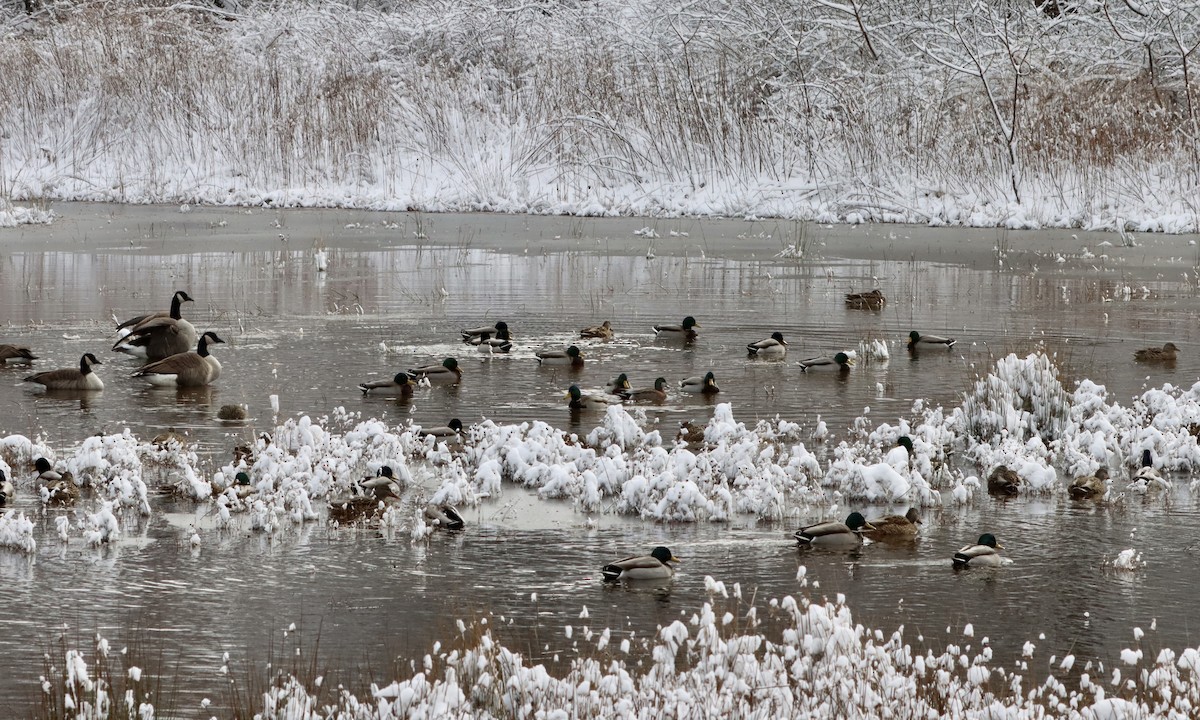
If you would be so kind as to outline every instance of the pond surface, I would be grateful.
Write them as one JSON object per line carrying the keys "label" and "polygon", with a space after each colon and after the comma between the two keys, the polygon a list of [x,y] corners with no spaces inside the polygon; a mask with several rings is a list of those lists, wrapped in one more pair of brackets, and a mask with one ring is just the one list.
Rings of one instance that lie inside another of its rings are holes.
{"label": "pond surface", "polygon": [[[781,417],[811,427],[821,418],[836,440],[864,412],[875,424],[909,417],[915,400],[950,407],[1000,356],[1044,347],[1056,356],[1067,379],[1092,378],[1121,400],[1167,382],[1187,387],[1200,380],[1200,354],[1191,338],[1200,301],[1195,282],[1196,239],[1146,235],[1137,247],[1104,247],[1116,237],[883,227],[832,228],[776,222],[407,215],[343,211],[214,209],[65,205],[54,226],[0,230],[0,342],[30,345],[40,357],[36,369],[74,366],[84,351],[97,354],[106,390],[88,397],[48,396],[21,383],[26,367],[0,368],[0,435],[42,436],[64,455],[90,434],[128,429],[143,438],[175,427],[222,463],[236,444],[274,426],[271,395],[278,395],[279,418],[326,415],[338,406],[398,423],[539,420],[586,433],[600,416],[569,414],[562,394],[571,383],[593,389],[623,371],[637,387],[712,371],[737,420]],[[42,655],[61,633],[86,648],[96,632],[157,654],[180,680],[179,717],[207,717],[199,698],[223,701],[222,653],[230,652],[232,670],[267,658],[293,622],[335,679],[361,689],[367,678],[385,679],[457,633],[455,620],[503,615],[499,639],[548,662],[568,660],[579,637],[567,638],[565,625],[646,634],[704,602],[704,575],[738,584],[758,601],[800,591],[796,570],[803,563],[819,594],[845,593],[860,622],[889,631],[902,624],[936,648],[959,639],[967,622],[996,649],[996,664],[1013,664],[1031,639],[1043,664],[1055,653],[1113,665],[1135,626],[1158,628],[1142,644],[1195,645],[1191,588],[1199,576],[1200,510],[1180,477],[1172,494],[1113,505],[1076,503],[1059,496],[1001,502],[980,494],[972,505],[931,513],[919,542],[908,547],[871,546],[856,554],[798,553],[789,535],[809,514],[786,523],[654,524],[611,515],[589,518],[515,488],[469,514],[470,530],[413,545],[408,538],[311,524],[269,537],[246,530],[209,531],[198,549],[187,542],[208,507],[157,497],[149,520],[127,519],[121,543],[96,549],[57,541],[53,517],[24,492],[11,505],[39,518],[39,548],[34,558],[0,548],[0,714],[23,715],[36,697]],[[184,393],[155,389],[127,376],[139,363],[112,352],[112,319],[165,308],[177,288],[197,298],[182,311],[201,330],[214,330],[228,342],[215,348],[225,370],[216,386]],[[668,544],[685,562],[668,591],[601,588],[597,570],[605,561]],[[362,397],[355,384],[450,356],[458,357],[465,373],[460,386],[419,389],[409,403]],[[1015,563],[996,572],[954,574],[948,557],[983,528],[998,535]],[[864,362],[847,376],[801,373],[795,361],[874,341],[887,341],[891,360]],[[618,333],[613,343],[580,342],[586,365],[577,371],[539,367],[533,352],[574,342],[579,329],[607,319]],[[458,328],[506,320],[517,345],[509,356],[483,358],[458,342]],[[712,402],[674,393],[647,415],[671,436],[680,421],[706,422]],[[656,341],[650,326],[686,316],[698,318],[700,338],[691,344]],[[749,360],[743,346],[779,330],[790,344],[786,363]],[[1171,340],[1182,349],[1175,367],[1134,365],[1132,350]],[[907,354],[903,344],[910,329],[959,338],[952,351]],[[845,308],[844,292],[881,287],[889,301],[880,313]],[[1117,573],[1109,561],[1131,545],[1144,551],[1149,565],[1137,573]],[[216,422],[217,407],[243,402],[253,420],[240,428]],[[328,250],[328,272],[315,270],[315,246]],[[777,257],[789,244],[803,247],[802,259]],[[897,508],[864,508],[869,516]]]}

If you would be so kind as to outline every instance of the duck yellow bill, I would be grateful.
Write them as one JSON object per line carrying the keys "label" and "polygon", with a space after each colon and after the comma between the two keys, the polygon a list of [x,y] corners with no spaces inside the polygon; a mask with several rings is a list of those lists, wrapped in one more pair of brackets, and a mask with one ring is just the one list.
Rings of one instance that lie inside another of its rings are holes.
{"label": "duck yellow bill", "polygon": [[672,562],[681,563],[682,561],[678,558],[672,555],[671,560]]}

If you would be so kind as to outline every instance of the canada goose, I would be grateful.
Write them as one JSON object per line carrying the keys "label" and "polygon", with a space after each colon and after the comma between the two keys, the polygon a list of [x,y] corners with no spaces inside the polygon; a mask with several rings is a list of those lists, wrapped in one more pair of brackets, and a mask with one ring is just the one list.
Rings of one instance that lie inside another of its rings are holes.
{"label": "canada goose", "polygon": [[957,569],[969,567],[997,567],[1005,563],[998,551],[1004,548],[998,544],[996,538],[990,533],[982,534],[976,544],[964,546],[955,553],[952,560],[953,567]]}
{"label": "canada goose", "polygon": [[1103,496],[1108,490],[1109,469],[1101,466],[1094,474],[1075,478],[1068,487],[1068,493],[1072,498],[1081,499]]}
{"label": "canada goose", "polygon": [[443,439],[458,438],[463,429],[463,424],[457,417],[450,420],[446,426],[441,426],[429,428],[422,428],[420,435],[426,437],[432,437],[438,439]]}
{"label": "canada goose", "polygon": [[601,325],[584,328],[580,332],[581,339],[589,339],[610,340],[614,337],[614,333],[611,327],[611,321],[605,320]]}
{"label": "canada goose", "polygon": [[382,465],[373,477],[364,478],[360,483],[362,489],[373,495],[378,500],[383,500],[389,497],[399,497],[399,493],[403,492],[406,488],[406,482],[401,478],[396,476],[390,465]]}
{"label": "canada goose", "polygon": [[0,469],[0,507],[4,507],[7,503],[9,499],[15,496],[15,487],[7,477],[3,469]]}
{"label": "canada goose", "polygon": [[618,391],[617,393],[623,400],[635,402],[661,402],[667,399],[666,385],[667,381],[662,377],[658,377],[654,382],[653,387]]}
{"label": "canada goose", "polygon": [[427,365],[414,368],[408,370],[409,375],[419,380],[425,379],[434,384],[451,384],[458,383],[461,379],[462,373],[455,358],[447,358],[439,365]]}
{"label": "canada goose", "polygon": [[934,335],[923,335],[915,330],[910,332],[907,346],[910,351],[922,348],[934,347],[939,346],[949,348],[955,344],[957,340]]}
{"label": "canada goose", "polygon": [[804,527],[794,533],[794,537],[801,547],[828,547],[833,548],[844,547],[855,547],[862,544],[862,533],[876,529],[859,512],[852,512],[847,518],[845,522],[829,521]]}
{"label": "canada goose", "polygon": [[484,333],[495,333],[497,337],[503,337],[508,338],[509,329],[507,325],[504,321],[499,321],[493,326],[483,326],[461,330],[460,333],[464,342],[470,342],[473,338],[481,335]]}
{"label": "canada goose", "polygon": [[666,324],[656,325],[653,328],[657,338],[664,339],[686,340],[691,341],[697,338],[698,335],[694,329],[701,327],[692,316],[686,316],[679,325]]}
{"label": "canada goose", "polygon": [[[116,329],[120,337],[124,337],[130,331],[144,321],[156,318],[171,317],[173,313],[166,311],[159,311],[136,316],[118,324]],[[194,300],[184,291],[180,290],[174,293],[172,299],[172,310],[176,307],[177,303]],[[114,313],[114,321],[116,320]]]}
{"label": "canada goose", "polygon": [[815,370],[825,370],[829,369],[836,370],[840,372],[847,372],[854,364],[847,353],[843,352],[838,352],[833,357],[825,356],[821,356],[807,359],[800,361],[799,365],[802,371],[807,372]]}
{"label": "canada goose", "polygon": [[1133,473],[1129,487],[1132,492],[1145,492],[1155,490],[1170,489],[1170,483],[1155,469],[1151,450],[1147,448],[1143,450],[1140,467]]}
{"label": "canada goose", "polygon": [[451,530],[462,530],[465,526],[465,522],[459,513],[453,506],[446,504],[428,504],[424,510],[425,517],[428,523],[442,529]]}
{"label": "canada goose", "polygon": [[564,350],[552,350],[542,351],[535,353],[540,365],[545,366],[570,366],[574,368],[578,368],[583,366],[584,360],[577,345],[572,345]]}
{"label": "canada goose", "polygon": [[601,571],[603,582],[617,582],[629,580],[647,580],[670,579],[676,571],[669,563],[674,562],[681,562],[667,547],[658,546],[648,555],[630,557],[612,562],[602,567]]}
{"label": "canada goose", "polygon": [[24,382],[29,382],[42,385],[49,390],[99,391],[104,389],[104,383],[92,370],[93,365],[102,364],[92,353],[85,353],[80,360],[79,369],[70,368],[47,371],[35,374],[24,378]]}
{"label": "canada goose", "polygon": [[621,373],[606,383],[606,391],[610,394],[619,394],[621,391],[630,389],[631,386],[626,373]]}
{"label": "canada goose", "polygon": [[1137,350],[1134,354],[1135,360],[1141,362],[1173,362],[1177,360],[1178,347],[1172,342],[1167,342],[1160,348],[1147,348]]}
{"label": "canada goose", "polygon": [[709,395],[719,393],[721,389],[716,385],[714,373],[709,371],[702,377],[698,376],[686,378],[680,381],[680,391],[692,394],[704,394]]}
{"label": "canada goose", "polygon": [[209,343],[225,343],[213,331],[207,331],[199,339],[196,350],[173,355],[163,360],[147,364],[132,375],[132,377],[142,377],[155,386],[172,387],[199,387],[207,385],[219,378],[221,370],[220,362],[208,352]]}
{"label": "canada goose", "polygon": [[863,535],[875,541],[906,540],[914,538],[918,533],[918,525],[922,523],[917,509],[913,506],[904,516],[894,515],[875,520],[869,522],[874,529],[865,531]]}
{"label": "canada goose", "polygon": [[502,337],[492,338],[491,333],[485,332],[466,341],[469,345],[474,345],[481,354],[509,353],[513,346],[507,331],[501,333]]}
{"label": "canada goose", "polygon": [[129,328],[129,333],[119,339],[112,347],[113,351],[144,358],[151,362],[155,362],[177,354],[188,353],[197,341],[197,331],[191,323],[180,316],[180,303],[193,300],[183,291],[177,291],[173,297],[169,314],[165,316],[158,314],[147,316],[138,323]]}
{"label": "canada goose", "polygon": [[845,304],[852,309],[858,309],[879,310],[887,303],[886,299],[880,289],[875,289],[870,291],[859,293],[847,293],[845,296]]}
{"label": "canada goose", "polygon": [[360,383],[357,387],[362,391],[363,395],[390,396],[405,398],[412,397],[414,386],[408,373],[400,372],[390,379],[384,379]]}
{"label": "canada goose", "polygon": [[577,385],[571,385],[568,390],[567,395],[570,399],[568,406],[571,410],[581,410],[602,408],[606,408],[611,404],[619,402],[617,399],[607,395],[596,395],[584,394]]}
{"label": "canada goose", "polygon": [[329,508],[330,519],[341,524],[345,524],[374,517],[389,505],[396,505],[400,500],[399,492],[404,491],[399,485],[400,480],[393,476],[390,466],[383,466],[375,477],[365,479],[351,486],[352,495],[346,497],[336,498],[330,501]]}
{"label": "canada goose", "polygon": [[769,338],[747,344],[747,348],[749,356],[776,357],[782,357],[786,355],[788,343],[784,340],[781,332],[773,332]]}
{"label": "canada goose", "polygon": [[987,490],[989,494],[1001,496],[1014,496],[1019,494],[1022,483],[1020,476],[1005,465],[998,465],[989,475],[987,479]]}
{"label": "canada goose", "polygon": [[5,344],[0,344],[0,364],[14,363],[23,363],[27,364],[38,358],[33,354],[28,347]]}

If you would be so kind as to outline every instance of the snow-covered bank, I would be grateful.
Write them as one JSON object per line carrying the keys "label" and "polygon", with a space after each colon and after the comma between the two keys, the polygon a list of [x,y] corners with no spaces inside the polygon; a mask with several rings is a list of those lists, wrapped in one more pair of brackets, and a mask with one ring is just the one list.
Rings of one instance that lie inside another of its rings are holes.
{"label": "snow-covered bank", "polygon": [[1021,228],[1054,227],[1196,232],[1200,176],[1197,123],[1178,48],[1193,44],[1197,3],[1110,7],[1088,2],[1054,17],[1030,3],[909,4],[751,3],[666,4],[637,0],[537,3],[419,2],[334,3],[241,2],[233,16],[199,6],[157,3],[41,2],[40,13],[3,18],[0,73],[11,92],[0,94],[0,196],[29,198],[584,214],[776,216],[835,222],[886,221]]}
{"label": "snow-covered bank", "polygon": [[[741,590],[707,577],[708,602],[646,638],[587,627],[588,608],[583,608],[577,634],[566,629],[579,655],[564,672],[553,672],[504,644],[504,618],[483,618],[469,625],[458,620],[459,635],[440,642],[404,677],[378,680],[361,696],[316,674],[317,663],[300,654],[264,669],[265,678],[235,678],[221,683],[237,716],[284,720],[361,720],[401,718],[825,718],[910,718],[1122,720],[1192,718],[1200,701],[1200,648],[1154,649],[1140,628],[1133,629],[1131,646],[1111,661],[1074,669],[1074,656],[1043,658],[1034,642],[1026,642],[1022,658],[995,658],[987,637],[977,638],[970,623],[953,634],[944,649],[930,650],[922,637],[900,628],[886,633],[857,623],[845,601],[811,600],[803,594],[760,602],[744,600]],[[55,671],[42,681],[45,704],[68,709],[77,720],[113,717],[155,717],[155,706],[170,703],[160,689],[175,686],[140,668],[98,636],[91,667],[86,652],[73,648],[46,662]],[[227,676],[230,656],[226,653],[219,674]],[[203,700],[202,711],[210,715],[210,699]],[[261,693],[237,691],[240,683]]]}

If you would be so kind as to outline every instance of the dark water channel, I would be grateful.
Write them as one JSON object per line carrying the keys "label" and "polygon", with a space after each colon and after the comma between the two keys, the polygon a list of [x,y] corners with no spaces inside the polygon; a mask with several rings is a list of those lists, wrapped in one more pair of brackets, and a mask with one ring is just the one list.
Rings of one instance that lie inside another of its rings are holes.
{"label": "dark water channel", "polygon": [[[326,211],[263,211],[67,205],[55,226],[0,230],[0,342],[28,344],[41,356],[37,368],[70,367],[87,350],[101,357],[105,391],[87,399],[46,396],[20,383],[26,368],[0,368],[0,435],[41,436],[64,454],[90,434],[128,429],[145,438],[174,426],[215,458],[274,422],[270,396],[279,396],[280,417],[327,414],[337,406],[398,422],[541,421],[589,430],[595,417],[571,418],[562,395],[571,383],[595,388],[622,371],[638,386],[713,371],[738,420],[780,417],[811,427],[820,415],[836,438],[867,409],[875,423],[908,417],[915,399],[950,407],[997,358],[1043,346],[1057,355],[1067,378],[1092,378],[1120,400],[1166,382],[1189,387],[1200,378],[1194,246],[1184,237],[1146,237],[1139,248],[1100,247],[1115,237],[891,227],[829,228],[775,222],[575,219],[495,216],[424,216]],[[998,502],[980,494],[972,505],[935,511],[913,547],[872,546],[857,555],[798,554],[788,537],[795,523],[654,524],[604,514],[591,523],[564,504],[539,502],[517,489],[471,513],[469,531],[421,543],[311,524],[269,537],[243,529],[210,533],[196,550],[187,541],[205,507],[156,497],[151,518],[127,525],[122,542],[97,549],[57,541],[53,516],[26,493],[14,506],[38,518],[40,545],[34,558],[0,548],[0,715],[21,716],[36,695],[43,653],[61,631],[86,648],[95,632],[157,652],[180,679],[180,717],[208,717],[198,699],[221,701],[223,652],[230,652],[232,668],[264,659],[292,622],[336,679],[360,688],[368,675],[382,679],[456,633],[455,620],[504,615],[500,639],[550,662],[572,655],[564,625],[645,634],[703,603],[705,574],[757,593],[758,602],[798,591],[796,567],[803,563],[823,594],[845,593],[859,621],[889,631],[901,623],[936,648],[958,639],[967,622],[996,648],[996,664],[1012,665],[1026,639],[1036,642],[1041,669],[1053,653],[1115,664],[1120,650],[1133,645],[1132,627],[1158,625],[1142,646],[1197,644],[1191,588],[1200,577],[1198,508],[1182,477],[1166,498],[1108,506],[1052,497]],[[216,386],[189,394],[152,389],[127,376],[138,363],[111,352],[111,319],[162,308],[180,287],[198,300],[183,310],[199,329],[213,329],[229,343],[216,349],[225,371]],[[667,593],[602,589],[596,570],[605,560],[665,543],[686,561]],[[421,389],[408,404],[362,397],[354,385],[452,355],[460,358],[465,376],[458,388]],[[948,556],[985,526],[1003,539],[1015,564],[996,572],[954,574]],[[607,319],[618,332],[612,343],[582,344],[587,364],[578,372],[539,368],[532,353],[571,342],[579,328]],[[846,377],[801,374],[795,360],[887,340],[891,361],[864,363]],[[510,356],[482,359],[457,341],[458,328],[504,319],[518,345]],[[711,415],[710,402],[676,393],[648,415],[667,428]],[[656,341],[650,327],[690,314],[701,322],[700,339],[689,346]],[[959,337],[954,351],[909,357],[902,343],[911,329]],[[791,344],[787,362],[748,361],[743,346],[779,330]],[[1175,368],[1149,368],[1131,363],[1132,350],[1168,340],[1182,348]],[[848,310],[843,293],[878,286],[890,299],[881,313]],[[1108,561],[1131,545],[1143,551],[1149,564],[1137,573],[1117,573]],[[245,403],[253,420],[244,428],[219,425],[215,410],[226,403]],[[315,271],[316,244],[328,248],[328,272]],[[793,242],[807,250],[802,260],[775,256]]]}

